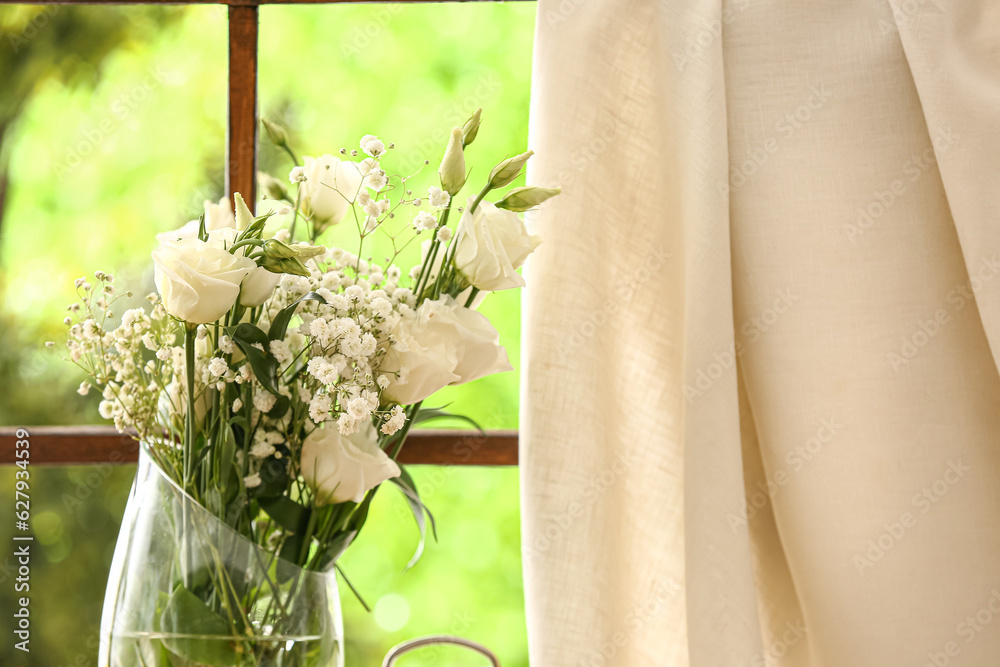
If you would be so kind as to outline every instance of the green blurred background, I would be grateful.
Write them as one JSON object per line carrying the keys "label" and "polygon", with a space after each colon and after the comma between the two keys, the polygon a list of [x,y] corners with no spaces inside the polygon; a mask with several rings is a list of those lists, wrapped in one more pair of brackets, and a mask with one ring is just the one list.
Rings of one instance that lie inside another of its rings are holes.
{"label": "green blurred background", "polygon": [[[198,216],[203,200],[222,197],[226,108],[226,9],[221,7],[3,7],[0,17],[0,425],[99,423],[95,403],[74,393],[81,377],[43,342],[60,339],[65,306],[73,299],[72,279],[99,269],[112,272],[140,296],[153,288],[149,257],[154,235]],[[355,148],[360,137],[371,132],[397,147],[383,162],[390,172],[411,173],[427,158],[432,162],[412,184],[416,192],[432,184],[449,129],[482,105],[484,126],[469,154],[471,191],[499,159],[526,148],[534,3],[464,3],[460,4],[263,7],[260,13],[260,107],[262,115],[285,123],[301,155]],[[455,633],[494,647],[506,667],[527,665],[519,543],[518,484],[516,469],[414,467],[423,497],[438,519],[440,540],[413,571],[401,573],[417,537],[405,504],[393,494],[380,495],[366,530],[342,563],[375,611],[369,615],[349,593],[343,594],[348,667],[376,666],[388,648],[404,639],[427,633]],[[32,567],[32,652],[27,657],[11,647],[8,612],[14,605],[12,556],[0,553],[1,664],[19,667],[89,667],[97,664],[97,637],[105,581],[134,466],[33,467],[32,512],[37,544]],[[474,417],[486,428],[515,428],[517,423],[517,377],[512,373],[446,391],[433,400]],[[493,294],[480,309],[492,318],[516,368],[519,333],[517,293]],[[455,649],[417,652],[400,665],[480,665],[483,661]],[[261,145],[260,166],[284,180],[292,164],[270,145]],[[0,507],[13,507],[13,468],[0,468]],[[0,544],[11,544],[8,522],[0,522]]]}

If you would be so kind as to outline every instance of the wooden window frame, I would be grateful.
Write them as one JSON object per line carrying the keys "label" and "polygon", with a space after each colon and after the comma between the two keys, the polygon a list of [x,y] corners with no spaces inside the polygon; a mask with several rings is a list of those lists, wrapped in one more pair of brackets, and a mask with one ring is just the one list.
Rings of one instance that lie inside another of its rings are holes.
{"label": "wooden window frame", "polygon": [[[229,50],[227,131],[225,173],[225,185],[228,196],[239,191],[249,201],[256,201],[256,168],[258,137],[258,46],[259,6],[267,5],[356,4],[365,0],[14,0],[0,0],[0,4],[65,5],[128,5],[147,4],[170,5],[228,5]],[[31,463],[37,465],[127,463],[137,461],[139,444],[127,434],[120,434],[110,426],[81,426],[21,427],[0,427],[0,465],[14,463],[16,433],[23,427],[29,434],[32,454]],[[518,465],[518,437],[516,431],[491,431],[484,434],[465,431],[420,431],[411,432],[400,456],[400,462],[412,464],[464,465]],[[386,0],[386,4],[413,4],[448,0]],[[466,2],[489,2],[495,0],[458,0]]]}

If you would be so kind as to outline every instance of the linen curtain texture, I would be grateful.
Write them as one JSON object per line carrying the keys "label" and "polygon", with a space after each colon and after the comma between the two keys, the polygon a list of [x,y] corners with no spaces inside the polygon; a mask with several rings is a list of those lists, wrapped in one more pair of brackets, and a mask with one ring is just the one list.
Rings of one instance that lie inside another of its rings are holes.
{"label": "linen curtain texture", "polygon": [[529,221],[545,241],[529,263],[523,309],[521,457],[524,569],[532,666],[813,667],[1000,665],[1000,277],[1000,4],[991,1],[539,0],[531,112],[532,182],[564,189]]}

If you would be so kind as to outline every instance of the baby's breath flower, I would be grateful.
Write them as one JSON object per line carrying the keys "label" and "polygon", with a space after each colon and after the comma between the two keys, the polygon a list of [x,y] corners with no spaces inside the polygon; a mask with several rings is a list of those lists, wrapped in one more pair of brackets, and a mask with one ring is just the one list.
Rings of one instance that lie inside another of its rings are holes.
{"label": "baby's breath flower", "polygon": [[428,198],[432,207],[443,208],[447,206],[450,201],[450,195],[439,187],[433,186],[428,189]]}
{"label": "baby's breath flower", "polygon": [[380,429],[383,434],[392,435],[400,430],[405,423],[406,419],[405,412],[401,406],[395,405],[389,414],[387,419]]}
{"label": "baby's breath flower", "polygon": [[223,377],[229,369],[224,359],[217,357],[213,357],[209,363],[208,368],[209,372],[215,377]]}
{"label": "baby's breath flower", "polygon": [[385,149],[384,143],[375,136],[370,134],[363,137],[360,142],[361,149],[368,155],[372,157],[378,157],[384,153]]}

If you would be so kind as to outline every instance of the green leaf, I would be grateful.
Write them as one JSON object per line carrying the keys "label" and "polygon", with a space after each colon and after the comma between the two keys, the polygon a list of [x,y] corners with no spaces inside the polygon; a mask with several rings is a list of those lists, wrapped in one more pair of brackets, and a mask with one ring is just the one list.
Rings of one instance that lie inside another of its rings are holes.
{"label": "green leaf", "polygon": [[421,408],[412,421],[413,425],[439,419],[452,419],[467,423],[477,430],[481,434],[485,435],[485,430],[474,420],[466,416],[452,413],[446,411],[442,408]]}
{"label": "green leaf", "polygon": [[270,457],[265,460],[260,469],[261,484],[248,490],[249,498],[271,498],[282,496],[288,485],[288,471],[284,461]]}
{"label": "green leaf", "polygon": [[362,597],[356,588],[347,577],[342,568],[338,564],[335,567],[350,589],[367,612],[371,613],[371,609]]}
{"label": "green leaf", "polygon": [[276,396],[276,400],[274,406],[267,413],[268,417],[275,420],[281,419],[288,411],[291,405],[290,399],[284,395],[280,394]]}
{"label": "green leaf", "polygon": [[302,535],[297,534],[286,537],[279,554],[279,560],[276,565],[276,571],[280,582],[288,581],[295,575],[300,564],[299,559],[302,549],[304,538]]}
{"label": "green leaf", "polygon": [[206,214],[202,213],[199,218],[198,239],[204,242],[208,240],[208,233],[206,227],[205,215]]}
{"label": "green leaf", "polygon": [[[229,623],[213,611],[200,599],[183,586],[178,586],[170,598],[160,618],[160,630],[167,635],[160,640],[172,652],[186,659],[199,664],[225,667],[234,664],[238,657],[234,650],[233,637]],[[177,635],[218,636],[219,639],[191,638]]]}
{"label": "green leaf", "polygon": [[[277,361],[269,352],[269,340],[267,336],[260,328],[248,323],[244,323],[234,328],[227,328],[227,333],[240,348],[250,363],[255,375],[265,389],[275,396],[280,396],[277,387]],[[261,346],[263,350],[255,346],[255,344]]]}
{"label": "green leaf", "polygon": [[275,497],[260,497],[258,501],[262,509],[281,527],[297,535],[302,535],[308,528],[310,510],[287,496],[282,495]]}
{"label": "green leaf", "polygon": [[231,426],[224,426],[224,439],[218,452],[218,461],[219,479],[224,483],[228,481],[231,469],[235,458],[236,442]]}
{"label": "green leaf", "polygon": [[322,296],[315,292],[309,292],[299,299],[283,309],[277,314],[271,324],[268,336],[269,340],[283,340],[289,324],[298,306],[305,301],[317,301],[324,304],[327,302]]}
{"label": "green leaf", "polygon": [[352,543],[358,534],[358,530],[347,530],[336,534],[325,546],[323,554],[319,558],[317,562],[317,568],[323,570],[336,561]]}
{"label": "green leaf", "polygon": [[401,475],[389,480],[401,489],[414,517],[420,535],[417,548],[413,556],[407,564],[405,569],[409,570],[419,561],[423,553],[426,541],[426,530],[425,513],[430,520],[433,537],[437,542],[436,525],[434,517],[421,500],[414,481],[408,471],[400,464]]}

